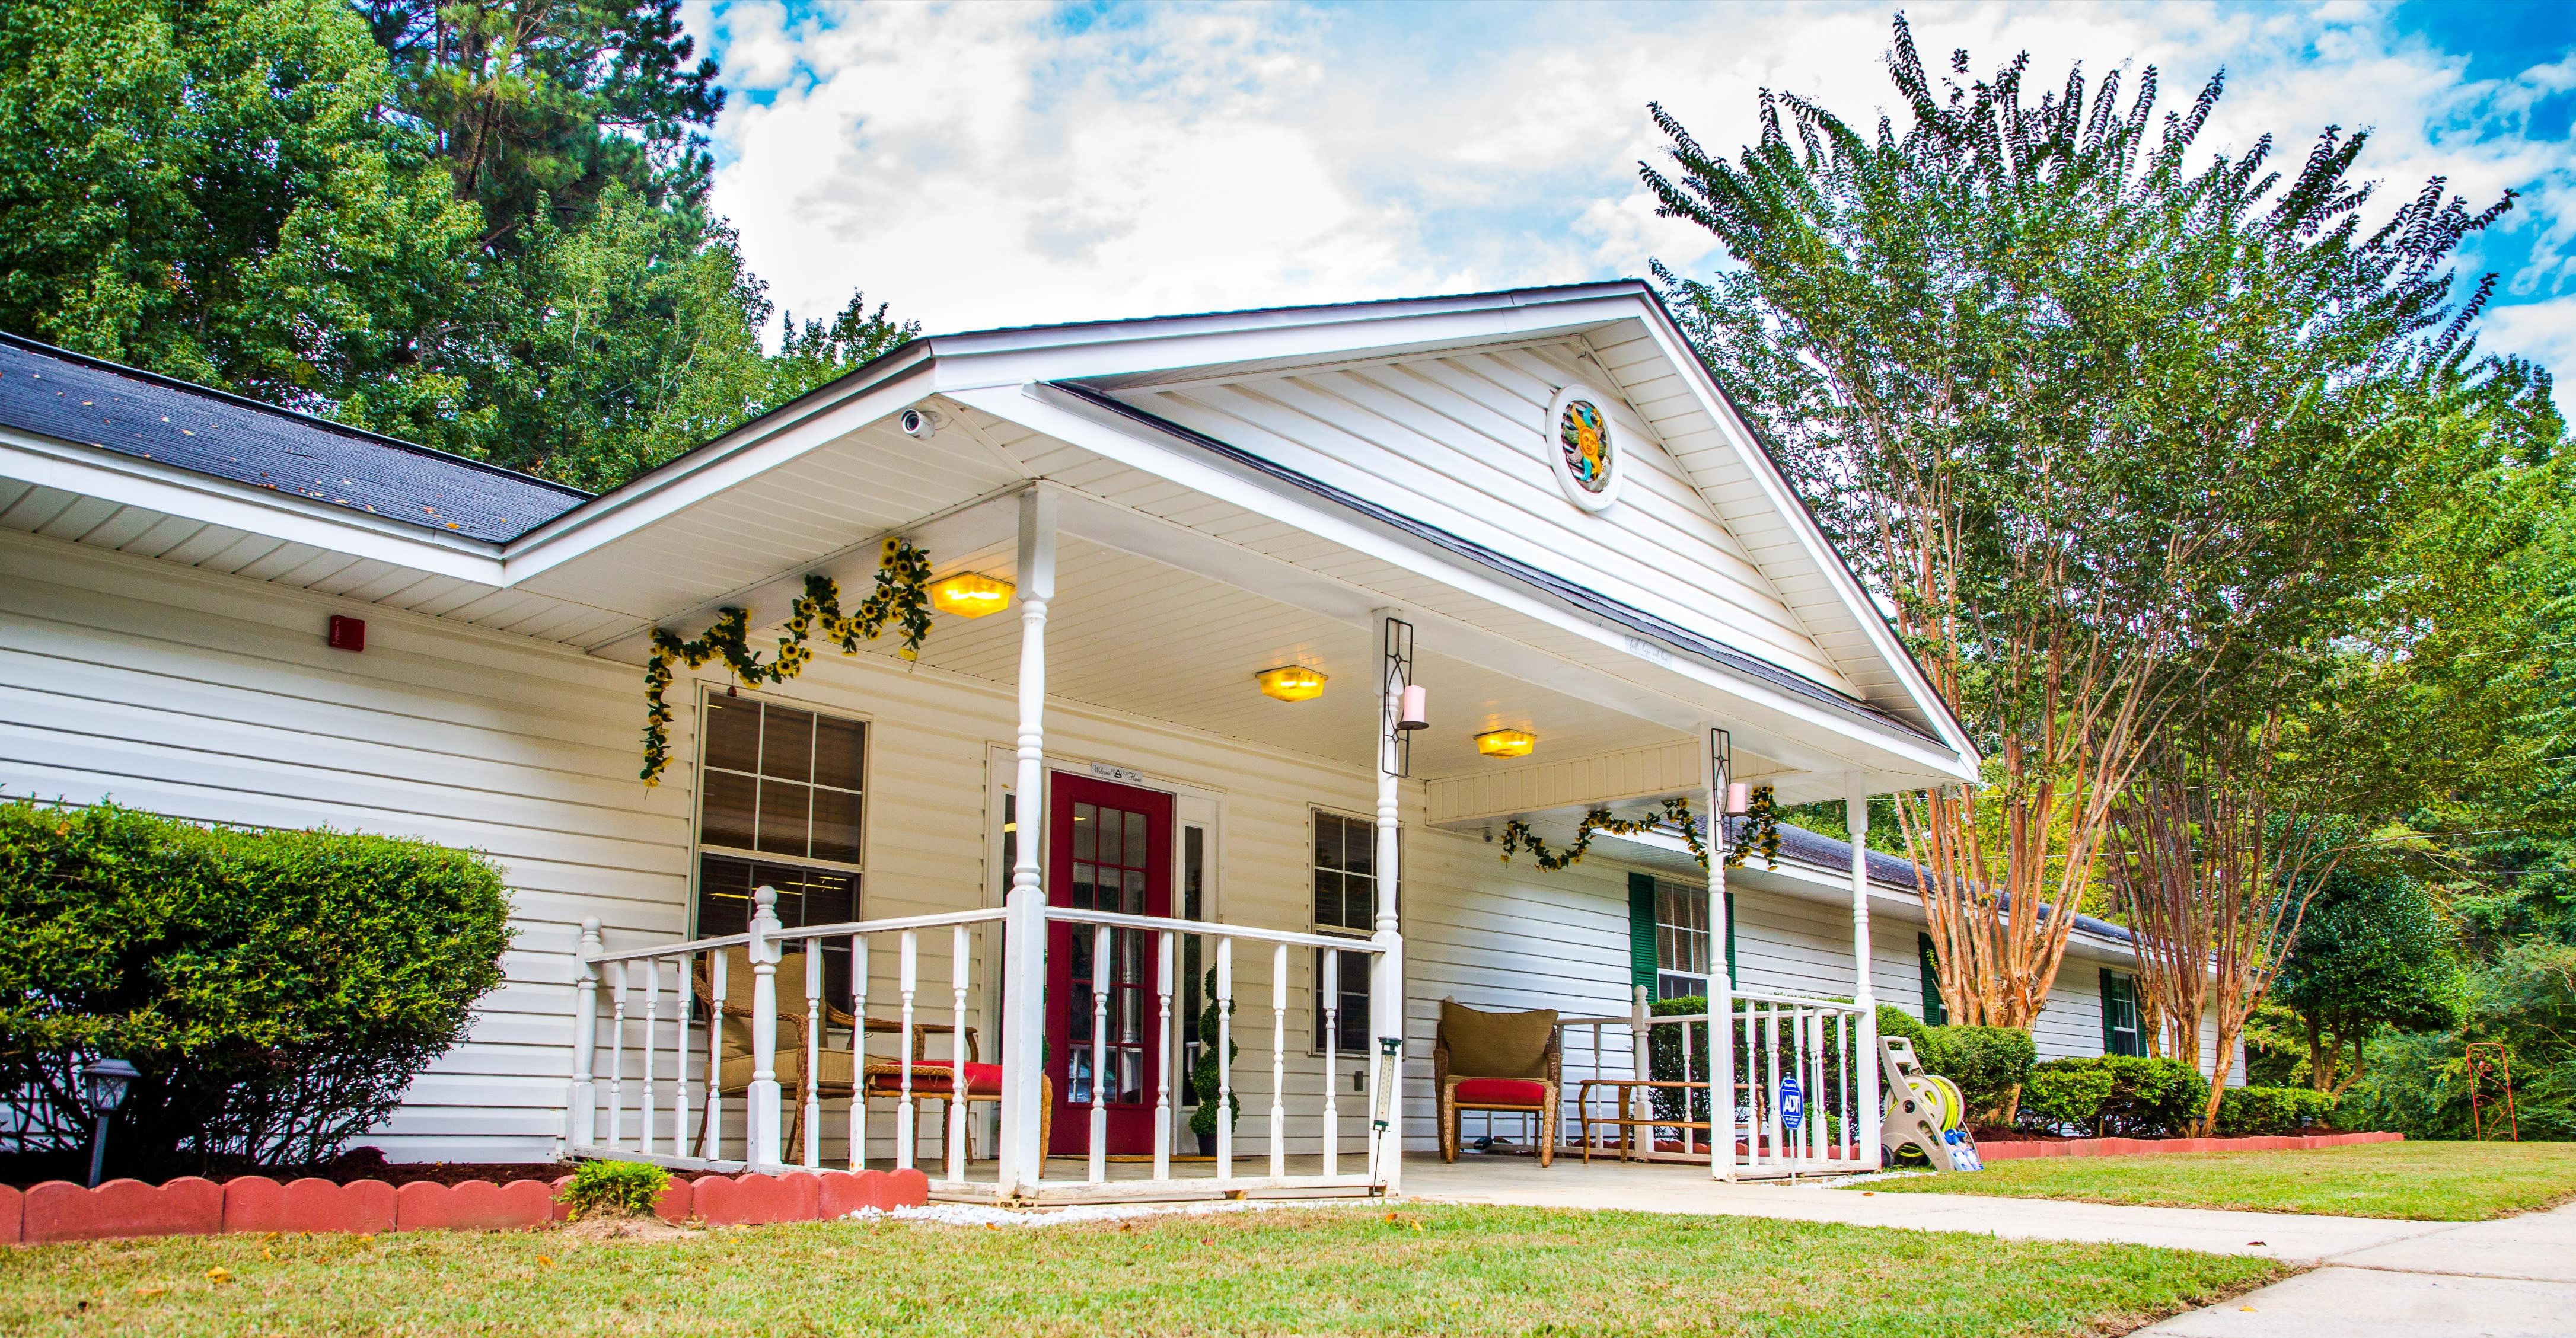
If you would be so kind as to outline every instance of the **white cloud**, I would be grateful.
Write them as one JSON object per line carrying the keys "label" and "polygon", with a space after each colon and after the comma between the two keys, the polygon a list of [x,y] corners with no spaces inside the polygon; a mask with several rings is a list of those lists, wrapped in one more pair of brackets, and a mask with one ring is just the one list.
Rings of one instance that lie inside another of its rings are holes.
{"label": "white cloud", "polygon": [[[859,285],[935,330],[1309,301],[1335,301],[1642,273],[1653,256],[1687,269],[1714,259],[1705,233],[1655,214],[1633,165],[1661,152],[1644,104],[1661,100],[1713,151],[1751,139],[1757,88],[1802,93],[1864,123],[1895,99],[1880,60],[1889,43],[1887,7],[1144,8],[1069,16],[1046,6],[842,4],[793,20],[773,0],[691,1],[692,29],[721,32],[733,102],[721,124],[717,206],[739,226],[751,263],[799,313],[823,314]],[[2576,80],[2576,59],[2503,80],[2468,80],[2465,61],[2404,36],[2374,7],[2031,6],[1962,2],[1907,6],[1929,64],[1967,46],[1976,75],[2027,49],[2035,81],[2054,87],[2076,59],[2096,81],[2118,60],[2160,67],[2166,107],[2182,107],[2223,64],[2229,89],[2202,143],[2242,151],[2268,130],[2290,171],[2324,124],[2376,128],[2362,171],[2383,180],[2391,206],[2436,174],[2480,206],[2512,187],[2527,192],[2487,253],[2528,261],[2488,326],[2490,348],[2568,353],[2564,303],[2542,301],[2576,273],[2576,173],[2565,141],[2531,142],[2519,133],[2533,101]]]}

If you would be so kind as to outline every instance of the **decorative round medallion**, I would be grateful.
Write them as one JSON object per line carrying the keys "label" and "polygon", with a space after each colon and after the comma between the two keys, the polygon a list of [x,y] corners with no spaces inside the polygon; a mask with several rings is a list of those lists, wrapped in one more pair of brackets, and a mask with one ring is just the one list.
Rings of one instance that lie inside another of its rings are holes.
{"label": "decorative round medallion", "polygon": [[1588,511],[1601,511],[1614,502],[1624,470],[1624,453],[1616,441],[1600,397],[1587,387],[1577,384],[1564,387],[1555,397],[1550,408],[1548,450],[1558,480],[1570,501]]}

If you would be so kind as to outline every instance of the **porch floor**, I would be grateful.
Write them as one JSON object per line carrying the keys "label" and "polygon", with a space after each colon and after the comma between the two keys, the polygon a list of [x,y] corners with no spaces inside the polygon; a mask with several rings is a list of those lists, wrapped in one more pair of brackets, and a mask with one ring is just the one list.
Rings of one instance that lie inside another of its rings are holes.
{"label": "porch floor", "polygon": [[[1465,1152],[1456,1163],[1445,1163],[1434,1153],[1408,1153],[1404,1161],[1403,1195],[1468,1201],[1520,1202],[1528,1200],[1494,1195],[1569,1195],[1568,1206],[1621,1207],[1668,1206],[1685,1211],[1714,1185],[1704,1162],[1632,1161],[1600,1156],[1587,1166],[1580,1152],[1560,1152],[1550,1167],[1541,1168],[1535,1155]],[[1111,1159],[1104,1165],[1105,1185],[1089,1184],[1085,1157],[1050,1156],[1037,1198],[1039,1202],[1293,1197],[1310,1198],[1371,1196],[1364,1153],[1346,1151],[1338,1159],[1336,1180],[1317,1183],[1324,1168],[1319,1154],[1293,1155],[1283,1159],[1287,1180],[1271,1180],[1267,1153],[1237,1156],[1230,1179],[1218,1180],[1213,1159],[1174,1158],[1170,1176],[1183,1187],[1154,1182],[1151,1158]],[[933,1199],[988,1202],[995,1196],[995,1165],[984,1160],[969,1163],[963,1188],[934,1177]],[[1738,1172],[1743,1178],[1787,1183],[1785,1168]],[[936,1176],[945,1168],[925,1155],[921,1168]],[[1840,1177],[1839,1169],[1826,1175],[1801,1174],[1801,1183]],[[1657,1203],[1627,1202],[1641,1197]]]}

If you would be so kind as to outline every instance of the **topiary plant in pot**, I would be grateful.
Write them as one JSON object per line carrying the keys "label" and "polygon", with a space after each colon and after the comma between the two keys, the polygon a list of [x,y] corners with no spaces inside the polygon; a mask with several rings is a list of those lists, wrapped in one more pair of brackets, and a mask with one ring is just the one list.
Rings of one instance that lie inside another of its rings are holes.
{"label": "topiary plant in pot", "polygon": [[[1216,1149],[1218,1106],[1215,1096],[1220,1084],[1217,1046],[1220,1029],[1220,1006],[1230,1017],[1234,1004],[1219,1001],[1215,969],[1209,969],[1205,975],[1201,996],[1207,1001],[1197,1021],[1201,1050],[1191,1072],[1191,1087],[1201,1098],[1188,1126],[1197,1137],[1200,1155],[1214,1156]],[[1230,1090],[1225,1096],[1229,1120],[1239,1120],[1240,1098]],[[1239,1057],[1240,1049],[1228,1034],[1226,1062]]]}

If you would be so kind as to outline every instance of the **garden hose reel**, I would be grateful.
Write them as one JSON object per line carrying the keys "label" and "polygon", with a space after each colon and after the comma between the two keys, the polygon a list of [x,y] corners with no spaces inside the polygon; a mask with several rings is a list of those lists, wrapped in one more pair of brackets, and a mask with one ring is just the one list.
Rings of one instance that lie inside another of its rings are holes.
{"label": "garden hose reel", "polygon": [[1952,1080],[1926,1072],[1907,1037],[1882,1037],[1881,1044],[1885,1099],[1881,1139],[1882,1165],[1893,1165],[1908,1151],[1919,1155],[1936,1171],[1982,1171],[1982,1161],[1965,1124],[1967,1112],[1963,1094]]}

